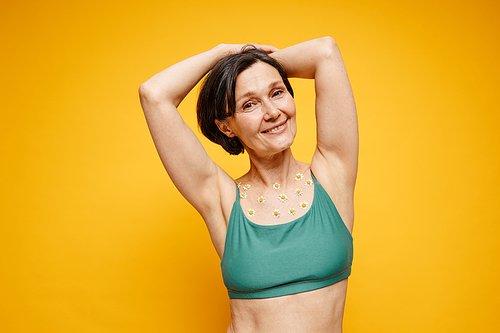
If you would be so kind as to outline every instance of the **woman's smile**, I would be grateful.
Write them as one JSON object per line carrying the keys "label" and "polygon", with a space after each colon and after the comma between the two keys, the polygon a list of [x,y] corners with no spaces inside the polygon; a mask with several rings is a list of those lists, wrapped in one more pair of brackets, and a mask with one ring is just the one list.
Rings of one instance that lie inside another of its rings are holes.
{"label": "woman's smile", "polygon": [[266,134],[279,134],[285,131],[287,126],[287,123],[288,119],[286,120],[280,124],[277,125],[267,130],[261,132],[261,133]]}

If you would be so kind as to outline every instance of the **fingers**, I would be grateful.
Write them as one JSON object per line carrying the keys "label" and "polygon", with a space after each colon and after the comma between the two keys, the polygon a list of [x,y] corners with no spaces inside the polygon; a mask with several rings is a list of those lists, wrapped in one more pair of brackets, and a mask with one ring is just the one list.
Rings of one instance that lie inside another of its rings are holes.
{"label": "fingers", "polygon": [[279,49],[272,45],[265,45],[257,44],[253,44],[255,47],[267,53],[272,53],[278,51],[279,51]]}
{"label": "fingers", "polygon": [[224,51],[223,52],[227,55],[240,53],[245,46],[251,45],[260,50],[270,54],[280,50],[279,49],[272,45],[266,45],[254,43],[250,43],[248,44],[221,44],[217,47],[222,47]]}

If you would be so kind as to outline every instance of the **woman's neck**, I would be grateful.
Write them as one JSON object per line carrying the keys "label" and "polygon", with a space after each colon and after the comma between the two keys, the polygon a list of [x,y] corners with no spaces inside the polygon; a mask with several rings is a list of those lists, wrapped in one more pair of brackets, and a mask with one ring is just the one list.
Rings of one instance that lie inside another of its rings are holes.
{"label": "woman's neck", "polygon": [[299,162],[294,158],[290,148],[280,153],[264,157],[260,157],[250,156],[250,169],[246,176],[248,177],[247,181],[254,183],[261,183],[265,187],[270,187],[277,182],[286,186],[287,180],[293,178],[297,173],[302,171]]}

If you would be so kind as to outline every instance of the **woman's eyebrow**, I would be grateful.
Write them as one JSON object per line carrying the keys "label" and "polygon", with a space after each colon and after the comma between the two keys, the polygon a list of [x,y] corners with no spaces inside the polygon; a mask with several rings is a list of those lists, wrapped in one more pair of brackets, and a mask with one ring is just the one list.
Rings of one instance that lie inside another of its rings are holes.
{"label": "woman's eyebrow", "polygon": [[[240,101],[240,100],[251,96],[258,95],[253,91],[248,91],[237,99],[236,102]],[[278,85],[282,84],[284,82],[281,80],[277,80],[269,84],[269,89],[271,89]]]}
{"label": "woman's eyebrow", "polygon": [[273,82],[269,85],[269,88],[273,88],[278,85],[282,84],[283,82],[282,80],[278,80]]}

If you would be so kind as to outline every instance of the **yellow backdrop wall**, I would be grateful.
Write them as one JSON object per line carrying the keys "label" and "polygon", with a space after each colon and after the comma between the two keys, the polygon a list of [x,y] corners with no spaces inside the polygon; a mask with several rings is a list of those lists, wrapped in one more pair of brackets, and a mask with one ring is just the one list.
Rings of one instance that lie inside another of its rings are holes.
{"label": "yellow backdrop wall", "polygon": [[[201,218],[177,192],[159,162],[140,108],[137,91],[142,82],[169,65],[223,42],[259,42],[282,47],[330,34],[339,44],[351,79],[359,113],[360,143],[359,175],[356,192],[355,257],[346,306],[345,332],[498,332],[500,303],[499,222],[500,149],[498,92],[499,88],[500,5],[493,1],[366,1],[186,1],[52,1],[5,2],[0,13],[1,58],[1,136],[2,176],[0,248],[0,331],[7,332],[225,332],[229,319],[229,308],[216,254]],[[300,128],[293,150],[298,159],[309,162],[314,148],[313,83],[294,80]],[[235,178],[247,170],[247,156],[232,157],[199,136],[211,156]],[[190,126],[195,130],[196,91],[190,94],[180,108]]]}

